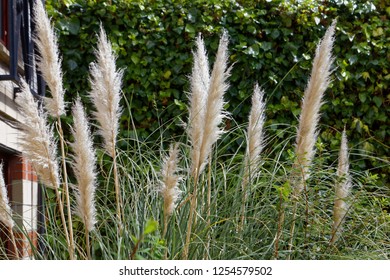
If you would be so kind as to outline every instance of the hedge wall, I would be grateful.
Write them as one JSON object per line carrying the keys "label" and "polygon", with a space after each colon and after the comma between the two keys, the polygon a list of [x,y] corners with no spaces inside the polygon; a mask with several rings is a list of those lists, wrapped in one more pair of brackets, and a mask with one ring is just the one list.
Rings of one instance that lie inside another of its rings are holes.
{"label": "hedge wall", "polygon": [[[59,33],[68,98],[72,99],[77,94],[83,95],[88,88],[87,78],[89,63],[94,60],[93,51],[100,22],[104,25],[118,55],[118,66],[125,68],[123,90],[131,106],[131,111],[140,137],[152,139],[162,132],[150,134],[164,123],[164,138],[183,133],[179,125],[180,119],[186,119],[186,92],[189,88],[188,77],[191,70],[194,39],[199,32],[203,34],[212,61],[216,50],[219,37],[223,28],[230,34],[230,61],[234,66],[230,81],[231,86],[227,94],[228,108],[238,123],[246,122],[253,85],[257,80],[267,92],[267,124],[271,125],[269,130],[277,130],[280,124],[296,124],[300,109],[300,102],[310,71],[316,43],[334,18],[338,18],[334,54],[336,58],[332,84],[326,93],[321,120],[321,140],[331,149],[338,149],[341,129],[346,126],[353,150],[368,153],[375,152],[375,156],[389,161],[388,147],[390,138],[389,113],[390,94],[388,90],[390,77],[389,24],[390,8],[387,0],[365,1],[332,0],[328,1],[235,1],[214,0],[210,1],[185,0],[181,1],[156,0],[146,1],[115,0],[109,1],[85,0],[47,0],[46,5]],[[390,173],[389,165],[378,159],[370,161],[355,162],[361,169],[378,167],[383,178]],[[131,136],[133,132],[127,129],[131,112],[125,109],[122,121],[124,136]],[[285,137],[282,132],[279,137]]]}

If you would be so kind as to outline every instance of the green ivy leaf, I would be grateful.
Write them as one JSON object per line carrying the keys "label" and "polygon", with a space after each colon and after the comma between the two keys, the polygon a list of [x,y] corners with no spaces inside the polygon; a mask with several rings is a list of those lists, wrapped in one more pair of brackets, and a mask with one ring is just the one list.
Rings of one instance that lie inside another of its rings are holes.
{"label": "green ivy leaf", "polygon": [[137,54],[133,53],[131,56],[131,59],[134,64],[138,64],[140,60],[140,59]]}
{"label": "green ivy leaf", "polygon": [[368,96],[364,93],[359,93],[359,100],[363,103],[366,101],[367,97]]}
{"label": "green ivy leaf", "polygon": [[185,27],[185,32],[194,34],[195,32],[195,27],[192,25],[187,24]]}
{"label": "green ivy leaf", "polygon": [[375,104],[378,108],[382,105],[383,101],[381,97],[377,96],[375,96],[374,95],[373,100]]}

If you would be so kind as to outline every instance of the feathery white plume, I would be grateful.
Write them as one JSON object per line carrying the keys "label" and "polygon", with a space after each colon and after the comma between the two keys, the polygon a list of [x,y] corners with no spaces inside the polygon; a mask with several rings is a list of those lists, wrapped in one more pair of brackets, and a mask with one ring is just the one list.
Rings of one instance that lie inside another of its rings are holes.
{"label": "feathery white plume", "polygon": [[104,141],[104,147],[108,154],[112,156],[115,154],[115,147],[119,126],[119,119],[121,112],[120,104],[121,94],[121,89],[123,70],[116,70],[116,57],[108,40],[105,31],[101,25],[98,41],[98,45],[95,54],[97,58],[96,62],[91,64],[90,71],[91,77],[90,75],[91,90],[89,94],[96,109],[94,116],[99,123],[99,132],[102,136]]}
{"label": "feathery white plume", "polygon": [[164,199],[164,216],[170,216],[173,212],[176,205],[176,202],[179,197],[181,193],[180,189],[178,187],[178,183],[182,180],[181,176],[177,175],[178,170],[178,166],[179,154],[178,143],[170,146],[169,154],[164,160],[162,165],[161,176],[162,178],[161,183],[161,187],[160,191]]}
{"label": "feathery white plume", "polygon": [[96,160],[89,126],[80,98],[75,101],[72,111],[74,123],[72,130],[74,141],[71,145],[74,152],[73,161],[73,168],[77,182],[75,187],[76,193],[76,214],[81,218],[87,229],[89,231],[93,230],[96,222],[96,213],[94,197],[95,197],[96,181],[96,175],[95,166]]}
{"label": "feathery white plume", "polygon": [[211,75],[207,96],[205,104],[205,108],[202,126],[203,130],[199,155],[199,163],[197,167],[197,173],[201,174],[207,162],[207,160],[211,152],[213,144],[218,140],[223,132],[223,130],[220,126],[223,119],[227,116],[227,112],[223,108],[225,104],[223,97],[228,88],[227,78],[230,76],[231,68],[227,68],[228,56],[228,35],[226,31],[224,31],[220,39],[219,45],[215,61]]}
{"label": "feathery white plume", "polygon": [[303,190],[303,182],[309,177],[309,168],[315,153],[315,144],[318,133],[317,128],[320,116],[320,108],[322,104],[323,95],[330,82],[331,68],[333,61],[331,50],[333,46],[336,21],[333,21],[332,25],[329,27],[320,43],[317,46],[311,74],[304,96],[302,103],[302,110],[300,116],[296,142],[295,153],[297,157],[294,167],[298,170],[302,170],[302,174],[301,179],[296,182],[294,191],[296,195]]}
{"label": "feathery white plume", "polygon": [[241,215],[239,227],[239,230],[242,230],[245,220],[245,212],[247,197],[248,197],[247,186],[251,179],[258,175],[259,165],[260,159],[260,155],[264,147],[264,137],[263,128],[265,121],[265,103],[263,100],[264,96],[264,92],[256,82],[254,89],[252,97],[252,105],[251,110],[249,116],[249,120],[247,132],[247,143],[246,154],[244,160],[244,174],[242,180],[242,188],[243,196],[241,210]]}
{"label": "feathery white plume", "polygon": [[348,146],[348,143],[345,128],[342,133],[341,143],[340,148],[338,162],[337,177],[339,181],[336,183],[335,192],[335,199],[333,213],[333,217],[332,236],[331,243],[334,244],[337,240],[342,230],[342,225],[349,206],[347,202],[352,186],[352,184],[349,172]]}
{"label": "feathery white plume", "polygon": [[53,188],[57,188],[60,184],[58,163],[57,160],[57,148],[55,143],[52,129],[47,125],[46,121],[47,117],[45,112],[41,109],[39,109],[38,102],[35,101],[29,87],[25,81],[21,79],[21,92],[17,95],[16,99],[23,121],[20,122],[21,134],[19,141],[22,148],[23,154],[31,163],[39,176],[41,181],[47,186]]}
{"label": "feathery white plume", "polygon": [[256,175],[258,167],[257,166],[259,162],[260,155],[264,147],[264,137],[263,128],[265,121],[265,102],[263,101],[264,95],[264,91],[256,84],[254,88],[254,92],[252,98],[252,105],[249,117],[249,121],[247,135],[247,152],[246,150],[247,162],[250,167],[250,171],[251,175]]}
{"label": "feathery white plume", "polygon": [[208,62],[203,42],[199,36],[197,40],[197,51],[194,55],[194,66],[191,78],[190,113],[188,132],[192,147],[191,154],[191,174],[195,180],[190,209],[189,220],[187,227],[186,242],[183,251],[183,258],[187,260],[194,213],[196,208],[197,186],[197,182],[201,173],[206,165],[214,144],[219,138],[223,132],[220,126],[227,113],[223,108],[225,104],[223,97],[228,87],[227,79],[230,74],[231,68],[227,69],[228,55],[228,36],[225,31],[221,36],[214,66],[210,78],[209,77]]}
{"label": "feathery white plume", "polygon": [[190,141],[192,146],[191,153],[192,162],[191,171],[192,176],[195,176],[196,169],[199,165],[199,160],[201,143],[203,136],[203,126],[207,95],[209,87],[210,79],[209,67],[208,60],[203,40],[200,34],[198,35],[196,42],[197,51],[193,53],[194,63],[190,79],[191,85],[191,90],[189,98],[189,123],[187,127]]}
{"label": "feathery white plume", "polygon": [[52,96],[52,98],[44,98],[46,109],[50,115],[56,118],[66,113],[65,112],[64,92],[62,80],[63,76],[61,68],[61,62],[56,35],[51,25],[50,21],[41,0],[35,2],[34,16],[36,28],[36,33],[34,37],[34,41],[38,49],[39,53],[37,60],[37,64],[41,73],[49,88]]}

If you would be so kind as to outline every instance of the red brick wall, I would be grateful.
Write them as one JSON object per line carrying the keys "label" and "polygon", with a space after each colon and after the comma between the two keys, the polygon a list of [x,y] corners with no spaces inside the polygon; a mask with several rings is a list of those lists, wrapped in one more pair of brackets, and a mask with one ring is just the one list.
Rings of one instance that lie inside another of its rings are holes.
{"label": "red brick wall", "polygon": [[32,181],[37,183],[38,179],[35,172],[33,171],[32,166],[26,159],[18,156],[13,156],[9,161],[9,177],[10,181],[15,180],[23,180],[21,179]]}
{"label": "red brick wall", "polygon": [[[19,258],[31,258],[33,254],[33,250],[32,246],[37,246],[37,242],[36,221],[32,221],[32,219],[36,219],[37,199],[36,195],[37,193],[33,191],[37,186],[38,179],[32,168],[32,165],[25,159],[17,155],[12,155],[2,159],[8,163],[5,166],[7,170],[4,170],[5,180],[8,185],[8,192],[12,208],[15,214],[15,220],[17,224],[14,228],[14,235],[16,240]],[[15,252],[13,244],[9,239],[6,241],[7,257],[11,259]],[[7,238],[9,234],[8,230],[3,228],[2,239]]]}

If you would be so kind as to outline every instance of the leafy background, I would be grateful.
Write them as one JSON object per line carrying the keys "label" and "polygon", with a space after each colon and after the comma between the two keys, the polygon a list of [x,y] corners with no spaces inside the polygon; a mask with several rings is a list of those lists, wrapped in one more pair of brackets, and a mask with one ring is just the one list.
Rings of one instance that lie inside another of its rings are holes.
{"label": "leafy background", "polygon": [[[237,123],[246,123],[254,83],[258,82],[266,90],[267,112],[267,133],[285,140],[284,126],[297,125],[300,110],[300,104],[310,71],[316,45],[333,19],[338,19],[334,52],[335,58],[333,80],[326,94],[322,111],[319,142],[321,146],[333,151],[338,149],[342,128],[346,126],[351,150],[352,167],[358,170],[370,170],[382,184],[389,184],[387,178],[390,173],[388,148],[390,138],[389,113],[390,94],[388,89],[390,77],[389,25],[390,7],[388,0],[362,1],[337,0],[325,1],[224,1],[220,0],[204,1],[193,0],[173,1],[161,0],[141,1],[119,0],[106,1],[88,0],[46,0],[46,6],[58,32],[64,70],[68,102],[78,94],[83,97],[88,89],[88,68],[94,58],[93,51],[96,44],[96,34],[101,22],[107,31],[118,56],[118,66],[125,69],[123,87],[124,99],[130,106],[131,110],[124,110],[122,121],[122,138],[138,137],[146,141],[167,140],[183,134],[181,122],[186,120],[186,105],[189,87],[188,76],[191,71],[194,40],[198,33],[202,33],[212,62],[222,29],[226,29],[230,37],[230,63],[234,64],[227,96],[227,109]],[[236,126],[234,122],[228,121],[225,127],[230,128]],[[231,150],[241,143],[231,143]],[[124,147],[129,143],[124,141],[119,144]],[[361,154],[367,155],[362,160]]]}

